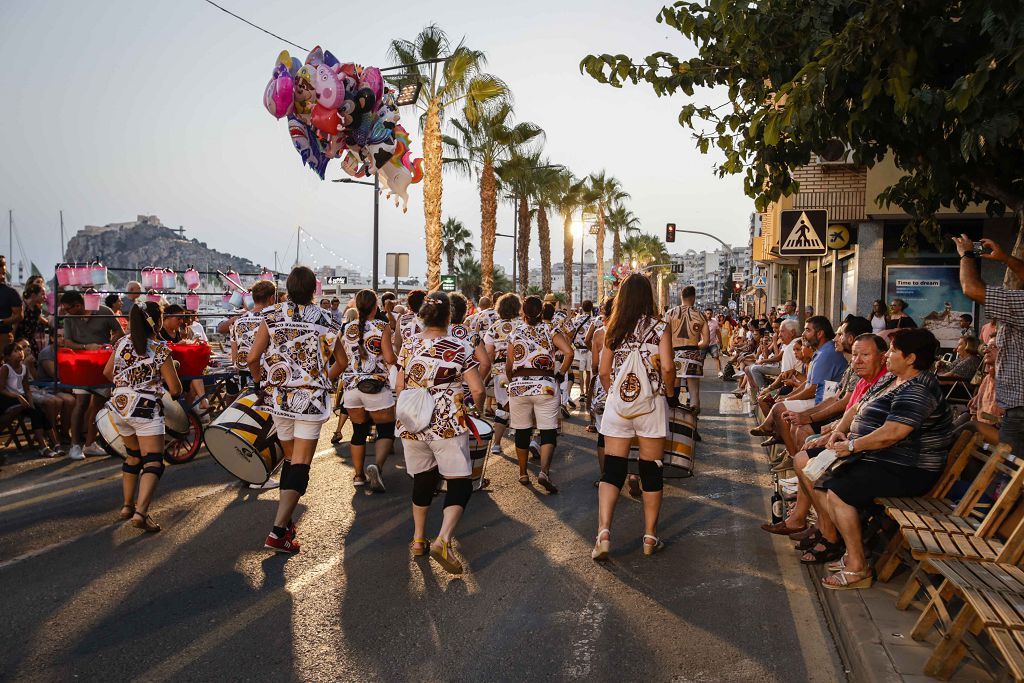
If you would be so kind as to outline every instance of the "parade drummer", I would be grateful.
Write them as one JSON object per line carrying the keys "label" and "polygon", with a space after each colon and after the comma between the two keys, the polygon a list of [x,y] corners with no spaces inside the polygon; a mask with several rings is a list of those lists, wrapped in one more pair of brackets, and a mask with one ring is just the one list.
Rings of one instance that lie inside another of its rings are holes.
{"label": "parade drummer", "polygon": [[[341,345],[342,378],[344,407],[354,428],[350,443],[354,473],[353,485],[362,486],[369,482],[370,490],[384,492],[385,488],[382,477],[383,466],[392,448],[395,431],[395,398],[388,383],[390,366],[396,362],[391,339],[391,329],[387,321],[378,318],[378,300],[375,291],[363,288],[355,297],[357,318],[344,324]],[[377,431],[374,449],[374,462],[364,468],[365,448],[373,424]]]}
{"label": "parade drummer", "polygon": [[695,306],[695,287],[687,285],[682,291],[680,305],[669,310],[665,317],[670,326],[675,365],[677,370],[677,380],[686,382],[688,402],[695,413],[700,413],[700,381],[703,376],[704,351],[709,345],[710,339],[709,326],[706,318]]}
{"label": "parade drummer", "polygon": [[[540,472],[537,482],[550,493],[557,493],[558,489],[550,479],[550,469],[557,438],[559,415],[559,386],[572,362],[574,354],[572,347],[562,334],[552,332],[542,319],[544,305],[539,297],[529,295],[523,303],[522,323],[509,335],[505,375],[509,376],[508,395],[511,428],[515,430],[515,443],[519,469],[519,483],[526,485],[530,484],[527,468],[532,431],[535,427],[540,433]],[[563,354],[560,367],[556,368],[555,355],[559,351]]]}
{"label": "parade drummer", "polygon": [[233,366],[240,371],[248,372],[248,356],[253,344],[253,341],[263,319],[262,311],[276,302],[277,288],[276,284],[269,280],[259,280],[253,284],[250,291],[253,299],[253,309],[239,316],[232,321],[230,332],[231,348],[231,358]]}
{"label": "parade drummer", "polygon": [[111,418],[125,446],[126,457],[122,466],[123,504],[120,511],[120,519],[130,519],[132,525],[147,532],[159,532],[161,528],[148,512],[159,480],[165,468],[163,461],[165,428],[162,399],[166,390],[176,399],[183,390],[167,343],[158,337],[163,324],[161,307],[153,302],[139,302],[129,310],[129,334],[117,341],[104,370],[105,376],[115,384],[107,405]]}
{"label": "parade drummer", "polygon": [[[451,309],[451,320],[448,330],[449,335],[468,342],[473,350],[478,364],[478,373],[486,385],[486,379],[490,370],[491,361],[485,349],[481,335],[466,321],[466,313],[468,309],[468,301],[461,293],[449,293],[449,298]],[[471,394],[464,382],[464,395],[472,402]],[[479,415],[483,414],[483,405],[474,405]]]}
{"label": "parade drummer", "polygon": [[[591,371],[592,361],[590,347],[586,340],[594,321],[594,309],[593,302],[588,299],[581,302],[581,310],[567,325],[575,353],[574,362],[574,371],[579,372],[579,376],[574,379],[580,384],[582,398],[583,402],[589,402],[590,389],[593,375]],[[568,383],[568,388],[572,386],[571,379]]]}
{"label": "parade drummer", "polygon": [[[398,393],[414,388],[428,388],[433,400],[433,413],[429,424],[423,431],[412,433],[399,420],[398,430],[403,442],[407,470],[413,477],[412,507],[414,534],[411,549],[414,557],[428,554],[448,572],[461,575],[464,567],[451,548],[452,536],[472,493],[469,417],[464,406],[463,381],[468,385],[476,403],[482,406],[485,394],[473,350],[467,342],[448,335],[451,312],[450,302],[446,293],[434,292],[426,297],[420,309],[424,330],[404,344],[399,358]],[[447,481],[441,528],[436,539],[428,545],[425,531],[428,511],[441,476]]]}
{"label": "parade drummer", "polygon": [[[285,456],[281,471],[279,505],[272,530],[265,540],[265,547],[281,553],[295,553],[300,550],[292,515],[309,482],[310,467],[322,427],[331,414],[331,383],[341,373],[343,352],[338,341],[340,329],[328,312],[315,304],[316,277],[310,268],[298,266],[287,276],[285,301],[263,309],[263,319],[256,333],[247,361],[253,379],[266,395],[263,406],[272,416]],[[329,367],[331,356],[338,362]]]}
{"label": "parade drummer", "polygon": [[400,353],[403,344],[422,330],[422,325],[419,315],[419,310],[427,294],[425,290],[417,289],[408,293],[407,300],[407,311],[398,316],[396,324],[398,333],[393,340],[396,356]]}
{"label": "parade drummer", "polygon": [[517,294],[507,292],[498,299],[497,310],[499,318],[488,330],[484,336],[485,349],[493,367],[492,377],[495,402],[495,424],[491,452],[497,454],[501,452],[500,444],[509,423],[508,389],[508,379],[506,372],[508,338],[520,323],[521,301]]}
{"label": "parade drummer", "polygon": [[[607,393],[604,387],[598,378],[599,366],[606,334],[605,326],[592,321],[591,328],[588,332],[587,337],[590,341],[590,347],[588,357],[591,364],[588,374],[591,378],[590,395],[590,411],[594,421],[594,425],[598,434],[596,448],[600,474],[604,474],[605,446],[604,437],[600,430],[602,417],[604,412]],[[609,319],[614,301],[610,298],[605,301],[602,311],[604,319]],[[600,480],[595,482],[595,486],[599,486]]]}
{"label": "parade drummer", "polygon": [[[667,332],[667,323],[657,317],[653,291],[649,278],[634,272],[623,281],[615,297],[611,314],[605,325],[605,339],[600,361],[599,376],[604,390],[609,392],[601,422],[601,433],[605,438],[605,462],[598,493],[599,514],[597,540],[591,555],[595,561],[609,558],[610,529],[616,503],[628,473],[628,457],[632,439],[637,436],[639,443],[639,475],[643,497],[644,520],[643,552],[648,556],[664,548],[664,544],[656,534],[663,490],[662,460],[668,427],[668,404],[666,397],[674,394],[675,371],[670,336]],[[625,417],[621,408],[637,400],[642,388],[641,377],[627,376],[617,389],[614,385],[620,368],[635,348],[638,352],[654,398],[652,411],[637,416]]]}

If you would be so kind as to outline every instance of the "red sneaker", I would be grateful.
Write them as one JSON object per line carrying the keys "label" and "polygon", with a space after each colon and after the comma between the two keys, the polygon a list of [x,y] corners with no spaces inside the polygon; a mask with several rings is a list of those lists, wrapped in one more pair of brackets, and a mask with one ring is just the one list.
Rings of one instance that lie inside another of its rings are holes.
{"label": "red sneaker", "polygon": [[272,533],[270,533],[265,541],[264,548],[273,550],[277,553],[294,554],[300,551],[301,545],[299,542],[287,536],[279,538]]}
{"label": "red sneaker", "polygon": [[286,532],[285,538],[294,541],[297,534],[297,526],[291,521],[289,521]]}

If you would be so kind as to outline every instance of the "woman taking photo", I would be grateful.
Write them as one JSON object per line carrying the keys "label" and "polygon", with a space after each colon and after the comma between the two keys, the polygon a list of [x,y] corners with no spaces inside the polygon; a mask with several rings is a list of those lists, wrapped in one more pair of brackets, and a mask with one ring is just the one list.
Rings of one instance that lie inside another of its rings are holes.
{"label": "woman taking photo", "polygon": [[[448,573],[462,574],[462,564],[451,548],[452,536],[472,493],[472,469],[469,445],[470,436],[463,384],[468,386],[477,405],[483,405],[484,389],[472,348],[468,343],[448,335],[451,311],[449,299],[444,293],[434,292],[426,297],[418,310],[424,330],[404,343],[400,357],[396,389],[400,397],[404,390],[427,389],[433,402],[433,413],[423,431],[412,432],[399,420],[398,428],[403,444],[407,471],[413,478],[412,507],[414,534],[410,549],[415,557],[429,553]],[[428,511],[441,477],[448,483],[443,505],[443,521],[437,537],[431,544],[426,538],[425,530]]]}
{"label": "woman taking photo", "polygon": [[[263,406],[272,416],[285,456],[281,470],[279,505],[271,533],[266,538],[264,547],[280,553],[296,553],[300,550],[292,515],[309,482],[310,466],[323,424],[331,415],[331,384],[340,374],[343,366],[341,345],[337,343],[340,329],[329,313],[313,302],[317,279],[311,269],[301,266],[293,269],[286,281],[287,299],[264,310],[262,322],[256,333],[246,361],[253,379],[266,395]],[[336,362],[328,368],[332,355]]]}
{"label": "woman taking photo", "polygon": [[495,404],[495,421],[491,452],[495,454],[501,453],[501,442],[509,423],[508,378],[506,374],[508,339],[519,324],[521,309],[521,302],[517,294],[508,293],[499,297],[497,305],[498,320],[491,324],[484,336],[485,350],[491,362]]}
{"label": "woman taking photo", "polygon": [[146,302],[132,307],[129,318],[129,334],[116,342],[103,374],[115,384],[106,407],[124,443],[127,456],[122,466],[123,504],[120,511],[120,519],[131,519],[132,525],[147,532],[159,532],[161,528],[148,512],[158,481],[165,468],[163,461],[165,432],[162,399],[165,390],[175,399],[182,393],[182,387],[167,344],[158,338],[162,323],[162,312],[158,303]]}
{"label": "woman taking photo", "polygon": [[877,299],[873,302],[870,319],[873,334],[879,334],[888,329],[889,319],[889,315],[888,308],[883,299]]}
{"label": "woman taking photo", "polygon": [[[529,296],[524,300],[522,322],[509,336],[505,371],[509,378],[508,393],[511,428],[515,430],[515,443],[519,469],[519,482],[527,486],[530,482],[527,469],[532,431],[535,427],[540,433],[540,472],[537,482],[548,492],[553,494],[559,491],[550,478],[550,469],[554,450],[556,446],[560,407],[559,386],[564,380],[565,374],[572,365],[574,350],[563,334],[553,332],[542,320],[544,305],[539,297]],[[556,350],[563,354],[560,368],[555,366]]]}
{"label": "woman taking photo", "polygon": [[[357,319],[344,324],[340,347],[344,407],[353,426],[353,433],[350,444],[354,473],[353,486],[363,486],[368,480],[371,491],[385,492],[382,476],[383,465],[392,449],[395,431],[395,398],[388,383],[389,367],[397,361],[393,350],[390,325],[378,318],[378,300],[374,291],[365,288],[355,296]],[[365,448],[372,425],[376,425],[377,433],[374,448],[374,462],[364,468]]]}
{"label": "woman taking photo", "polygon": [[664,545],[657,535],[657,524],[661,506],[663,483],[662,461],[668,422],[668,397],[674,393],[675,375],[674,356],[666,323],[657,317],[652,287],[647,277],[636,273],[626,277],[615,297],[612,312],[606,326],[606,334],[600,362],[599,375],[603,390],[611,392],[623,365],[635,349],[638,353],[654,398],[652,412],[628,418],[617,412],[638,398],[644,378],[627,376],[619,383],[617,395],[608,397],[601,423],[605,446],[604,469],[598,489],[599,518],[596,544],[592,552],[592,560],[603,561],[609,557],[610,529],[620,491],[627,478],[630,443],[634,435],[639,441],[639,469],[644,515],[643,553],[649,556],[663,549]]}

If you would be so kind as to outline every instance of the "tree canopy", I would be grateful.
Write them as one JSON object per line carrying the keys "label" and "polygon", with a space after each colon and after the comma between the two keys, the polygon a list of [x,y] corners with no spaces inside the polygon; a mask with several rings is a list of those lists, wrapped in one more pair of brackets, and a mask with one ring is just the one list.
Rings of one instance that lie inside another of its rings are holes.
{"label": "tree canopy", "polygon": [[[909,174],[878,196],[879,203],[898,205],[915,219],[911,229],[935,237],[934,214],[945,204],[961,210],[974,201],[996,214],[1008,208],[1024,219],[1024,126],[1020,113],[1024,108],[1024,14],[1013,0],[919,0],[908,2],[885,0],[704,0],[700,2],[678,2],[661,10],[656,20],[675,28],[696,47],[696,56],[687,59],[661,51],[638,60],[622,54],[589,55],[579,67],[600,82],[620,88],[625,82],[650,84],[659,97],[682,92],[692,98],[700,87],[725,90],[727,100],[716,106],[690,101],[682,106],[678,123],[694,131],[698,148],[706,154],[714,144],[725,156],[716,169],[719,175],[743,174],[745,191],[762,211],[768,203],[799,190],[791,172],[835,140],[849,144],[855,161],[871,167],[891,151],[897,165]],[[1021,253],[1020,234],[1014,252]]]}

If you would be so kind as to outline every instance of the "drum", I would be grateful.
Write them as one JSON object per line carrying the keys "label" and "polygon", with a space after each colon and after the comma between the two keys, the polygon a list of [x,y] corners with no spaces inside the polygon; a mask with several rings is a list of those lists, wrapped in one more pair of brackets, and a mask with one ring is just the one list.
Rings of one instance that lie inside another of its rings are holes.
{"label": "drum", "polygon": [[96,424],[99,436],[106,451],[112,455],[117,455],[123,459],[127,457],[126,449],[121,436],[112,418],[112,413],[108,407],[104,406],[97,412],[96,419]]}
{"label": "drum", "polygon": [[265,483],[284,458],[284,451],[276,435],[276,431],[271,415],[256,406],[258,398],[254,391],[248,390],[241,395],[205,429],[205,444],[213,458],[230,473],[246,483],[261,484]]}
{"label": "drum", "polygon": [[[693,475],[695,447],[696,415],[689,407],[683,406],[676,408],[670,408],[668,429],[662,461],[663,465],[663,477],[668,478],[686,478]],[[638,475],[638,441],[635,436],[631,443],[629,458],[629,473]]]}
{"label": "drum", "polygon": [[473,423],[479,438],[479,443],[472,429],[469,438],[469,444],[472,467],[473,490],[478,492],[484,485],[484,474],[487,458],[489,454],[493,435],[493,429],[490,423],[470,415],[468,419]]}
{"label": "drum", "polygon": [[184,408],[179,402],[171,397],[169,393],[165,392],[162,396],[161,400],[163,407],[166,432],[176,436],[181,436],[188,433],[190,425]]}

